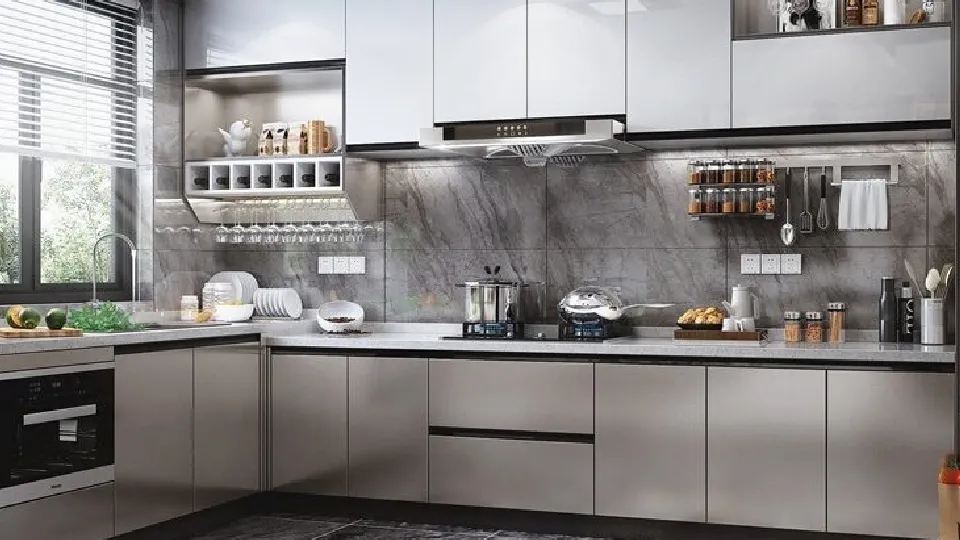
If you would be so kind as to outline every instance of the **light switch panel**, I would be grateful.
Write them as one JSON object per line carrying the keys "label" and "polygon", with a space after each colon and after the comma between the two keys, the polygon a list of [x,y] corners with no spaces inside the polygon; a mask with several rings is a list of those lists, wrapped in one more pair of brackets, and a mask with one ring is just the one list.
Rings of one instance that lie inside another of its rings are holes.
{"label": "light switch panel", "polygon": [[761,255],[757,254],[741,254],[741,275],[757,275],[761,273]]}
{"label": "light switch panel", "polygon": [[323,275],[329,275],[334,273],[333,258],[328,256],[321,256],[318,260],[318,274]]}
{"label": "light switch panel", "polygon": [[761,273],[766,275],[771,274],[780,274],[781,270],[781,254],[763,254],[761,257]]}
{"label": "light switch panel", "polygon": [[798,275],[802,273],[802,258],[801,254],[782,254],[781,259],[781,274],[794,275]]}

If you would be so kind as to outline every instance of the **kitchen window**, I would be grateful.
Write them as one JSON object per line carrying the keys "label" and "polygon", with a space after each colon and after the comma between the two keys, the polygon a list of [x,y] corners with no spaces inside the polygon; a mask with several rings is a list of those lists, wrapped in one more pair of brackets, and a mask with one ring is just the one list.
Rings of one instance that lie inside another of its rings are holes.
{"label": "kitchen window", "polygon": [[[0,0],[0,305],[17,302],[56,303],[86,301],[90,296],[93,243],[103,232],[118,231],[134,238],[136,218],[137,110],[152,98],[152,69],[144,30],[139,24],[142,15],[136,0]],[[132,266],[120,243],[102,242],[97,275],[99,299],[129,300]]]}

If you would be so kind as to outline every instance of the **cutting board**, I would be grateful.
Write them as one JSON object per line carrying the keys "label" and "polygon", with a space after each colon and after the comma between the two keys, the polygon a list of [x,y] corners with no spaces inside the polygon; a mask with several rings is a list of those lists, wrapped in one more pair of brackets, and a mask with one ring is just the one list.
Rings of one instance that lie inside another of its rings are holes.
{"label": "cutting board", "polygon": [[51,330],[46,328],[26,329],[2,328],[0,331],[0,337],[5,338],[53,338],[76,337],[82,337],[83,333],[81,330],[68,328],[57,330]]}
{"label": "cutting board", "polygon": [[679,340],[725,341],[745,341],[760,342],[766,340],[767,332],[763,330],[752,332],[724,332],[717,330],[685,330],[679,329],[674,331],[674,339]]}

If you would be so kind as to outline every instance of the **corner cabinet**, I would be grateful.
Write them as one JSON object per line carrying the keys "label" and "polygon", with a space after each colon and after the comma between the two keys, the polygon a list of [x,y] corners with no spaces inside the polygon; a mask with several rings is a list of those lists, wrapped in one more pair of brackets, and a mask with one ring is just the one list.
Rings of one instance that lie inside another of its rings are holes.
{"label": "corner cabinet", "polygon": [[473,1],[453,0],[434,0],[434,121],[438,123],[477,120],[515,119],[527,117],[526,87],[527,71],[527,0],[493,0]]}
{"label": "corner cabinet", "polygon": [[[651,132],[718,129],[730,128],[731,96],[730,86],[731,72],[731,2],[715,0],[671,0],[646,9],[630,9],[627,15],[627,131],[632,132]],[[764,66],[752,73],[755,85],[769,69]],[[784,66],[794,66],[795,62],[782,62]]]}
{"label": "corner cabinet", "polygon": [[267,4],[256,0],[185,0],[184,19],[184,54],[186,69],[218,68],[247,65],[338,59],[344,58],[345,0],[273,0]]}
{"label": "corner cabinet", "polygon": [[529,0],[528,5],[528,118],[574,116],[621,115],[626,112],[625,80],[626,74],[626,41],[625,32],[626,2],[598,2],[594,0]]}
{"label": "corner cabinet", "polygon": [[801,35],[768,39],[739,40],[733,43],[733,128],[935,120],[951,118],[950,27],[927,27],[881,31],[852,32],[829,35]]}
{"label": "corner cabinet", "polygon": [[433,0],[350,0],[346,12],[346,131],[347,144],[366,144],[419,141],[419,129],[433,126]]}

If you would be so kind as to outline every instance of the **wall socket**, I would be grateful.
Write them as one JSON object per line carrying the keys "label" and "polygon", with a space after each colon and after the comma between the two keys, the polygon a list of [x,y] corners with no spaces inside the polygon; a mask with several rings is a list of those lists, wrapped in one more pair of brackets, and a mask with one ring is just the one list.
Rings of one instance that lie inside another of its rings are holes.
{"label": "wall socket", "polygon": [[758,254],[741,254],[741,275],[757,275],[761,274],[761,256]]}
{"label": "wall socket", "polygon": [[358,275],[366,273],[366,261],[365,256],[323,256],[318,258],[318,274],[323,275],[328,275],[347,274]]}
{"label": "wall socket", "polygon": [[781,254],[761,254],[761,273],[766,275],[773,274],[781,274]]}
{"label": "wall socket", "polygon": [[782,254],[781,256],[780,273],[787,275],[800,275],[802,272],[802,254]]}

